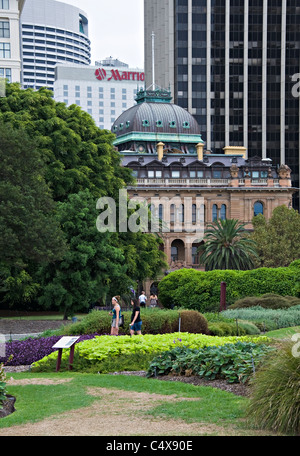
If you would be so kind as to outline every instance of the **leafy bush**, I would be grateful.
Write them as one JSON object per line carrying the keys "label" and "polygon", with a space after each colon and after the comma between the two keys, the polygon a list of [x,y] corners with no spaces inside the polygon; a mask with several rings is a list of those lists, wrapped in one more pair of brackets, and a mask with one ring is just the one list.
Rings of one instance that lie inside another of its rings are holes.
{"label": "leafy bush", "polygon": [[300,306],[294,306],[287,309],[266,309],[259,306],[254,306],[256,307],[246,308],[228,309],[222,312],[222,316],[235,319],[245,320],[253,322],[261,329],[267,330],[271,330],[283,328],[300,325]]}
{"label": "leafy bush", "polygon": [[[206,319],[198,312],[189,310],[183,310],[179,312],[178,310],[159,309],[141,309],[142,329],[142,334],[162,334],[175,332],[179,330],[179,317],[181,314],[181,330],[184,332],[191,332],[208,334]],[[101,334],[109,334],[111,325],[111,317],[108,312],[95,310],[91,312],[80,321],[70,325],[62,329],[63,333],[70,335],[90,334],[94,333]],[[131,321],[131,311],[123,311],[124,319],[124,327],[119,329],[119,335],[129,335],[129,324]]]}
{"label": "leafy bush", "polygon": [[181,331],[183,332],[196,333],[209,334],[207,321],[205,317],[197,311],[189,310],[182,310],[181,312],[180,310],[181,324]]}
{"label": "leafy bush", "polygon": [[[95,364],[105,360],[133,354],[155,354],[167,351],[177,346],[184,346],[190,348],[201,348],[207,346],[214,345],[218,346],[227,343],[234,343],[238,341],[243,341],[264,342],[270,340],[263,336],[249,339],[250,335],[239,338],[235,337],[228,337],[224,338],[218,337],[213,337],[201,334],[175,333],[169,334],[147,335],[129,337],[131,336],[96,336],[95,338],[76,344],[73,370],[85,370],[91,367]],[[33,364],[32,368],[38,371],[53,367],[53,362],[57,357],[56,353],[51,353],[50,355]],[[69,356],[68,350],[64,350],[63,355],[63,360],[68,360]]]}
{"label": "leafy bush", "polygon": [[258,371],[255,377],[251,380],[252,392],[250,403],[248,410],[248,417],[253,424],[258,427],[272,430],[278,432],[300,435],[300,357],[294,354],[292,344],[289,342],[283,344],[282,348],[273,353]]}
{"label": "leafy bush", "polygon": [[226,379],[228,383],[234,383],[239,382],[244,383],[248,381],[253,372],[253,365],[256,369],[264,355],[272,349],[265,345],[257,345],[253,343],[242,342],[238,342],[234,344],[227,344],[218,347],[212,346],[199,349],[175,348],[156,357],[151,363],[147,375],[148,377],[171,374],[178,375],[198,375],[201,377],[212,380],[217,379]]}
{"label": "leafy bush", "polygon": [[260,268],[247,271],[227,270],[199,271],[191,269],[182,269],[171,273],[164,277],[159,284],[159,297],[160,301],[164,307],[169,308],[176,306],[180,306],[189,309],[197,310],[202,313],[218,311],[220,306],[220,284],[224,281],[227,285],[226,292],[227,304],[229,305],[242,298],[248,296],[259,296],[269,293],[273,293],[283,296],[297,296],[298,291],[297,284],[300,280],[300,269],[293,267],[282,267],[280,268]]}
{"label": "leafy bush", "polygon": [[296,305],[300,305],[300,299],[296,297],[292,296],[282,296],[275,294],[271,293],[267,293],[259,297],[251,296],[253,297],[246,297],[236,301],[233,305],[230,306],[230,309],[243,308],[258,306],[265,308],[274,309],[282,309],[291,307]]}
{"label": "leafy bush", "polygon": [[3,407],[2,406],[3,402],[6,398],[6,392],[7,394],[6,385],[6,375],[4,371],[4,366],[2,362],[0,365],[0,411]]}
{"label": "leafy bush", "polygon": [[204,315],[208,322],[208,326],[209,334],[216,336],[231,336],[238,335],[236,336],[245,335],[256,335],[260,334],[260,329],[252,322],[239,320],[238,322],[233,318],[229,318],[225,317],[222,313],[205,313]]}

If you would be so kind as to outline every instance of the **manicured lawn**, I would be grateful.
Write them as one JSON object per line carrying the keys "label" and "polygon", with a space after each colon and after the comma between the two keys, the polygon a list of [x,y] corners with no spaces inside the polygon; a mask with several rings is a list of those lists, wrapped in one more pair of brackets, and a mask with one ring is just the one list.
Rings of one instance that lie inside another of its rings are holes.
{"label": "manicured lawn", "polygon": [[283,328],[276,330],[267,332],[265,335],[272,338],[285,339],[290,339],[293,334],[300,333],[300,326],[296,326],[294,327]]}
{"label": "manicured lawn", "polygon": [[7,417],[0,420],[0,428],[8,427],[16,425],[22,425],[29,422],[36,422],[51,416],[59,416],[62,412],[83,408],[100,399],[87,393],[87,387],[97,387],[129,391],[151,393],[167,395],[176,395],[181,398],[199,398],[199,400],[187,402],[184,407],[185,401],[178,402],[174,401],[161,403],[144,413],[158,418],[181,419],[188,423],[197,422],[214,424],[222,422],[222,425],[234,426],[235,428],[243,426],[242,420],[248,399],[221,390],[208,387],[201,387],[179,382],[171,382],[132,376],[120,376],[70,373],[36,374],[25,373],[19,374],[8,374],[15,379],[49,379],[54,380],[71,379],[71,382],[48,385],[29,384],[23,385],[8,385],[8,392],[17,398],[15,406],[17,411]]}

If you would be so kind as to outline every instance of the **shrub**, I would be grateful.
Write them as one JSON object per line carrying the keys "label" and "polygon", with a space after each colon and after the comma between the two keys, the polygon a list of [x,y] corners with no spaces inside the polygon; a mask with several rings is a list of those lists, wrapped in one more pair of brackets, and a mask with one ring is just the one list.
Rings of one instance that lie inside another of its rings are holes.
{"label": "shrub", "polygon": [[248,342],[238,342],[234,344],[225,344],[219,347],[211,346],[196,350],[179,347],[158,356],[151,362],[149,369],[147,373],[147,377],[172,374],[179,375],[198,375],[210,380],[219,379],[226,379],[228,383],[247,382],[253,373],[253,364],[256,369],[265,355],[272,349],[265,345],[258,345]]}
{"label": "shrub", "polygon": [[6,375],[4,371],[4,366],[2,362],[0,365],[0,411],[3,407],[2,406],[3,402],[6,398],[7,391],[6,388]]}
{"label": "shrub", "polygon": [[283,328],[300,325],[300,306],[294,306],[287,309],[266,309],[259,306],[255,306],[250,308],[245,308],[229,309],[222,312],[222,316],[230,318],[244,320],[254,322],[260,329],[271,330]]}
{"label": "shrub", "polygon": [[275,309],[282,309],[291,307],[296,305],[300,305],[300,299],[296,297],[292,296],[281,296],[273,293],[269,293],[263,295],[259,297],[246,297],[236,301],[233,305],[230,306],[230,309],[242,308],[246,308],[255,306],[259,306],[264,308]]}
{"label": "shrub", "polygon": [[182,310],[181,312],[180,310],[181,324],[181,331],[183,332],[196,333],[209,334],[207,321],[205,317],[203,315],[196,311],[190,310]]}
{"label": "shrub", "polygon": [[238,300],[247,296],[259,296],[269,293],[274,293],[281,296],[296,296],[299,291],[297,284],[300,280],[300,268],[292,267],[282,267],[280,268],[261,268],[248,271],[227,270],[201,271],[190,269],[182,269],[171,273],[164,277],[159,284],[159,297],[160,301],[164,307],[169,308],[176,306],[180,306],[189,309],[197,310],[202,313],[218,311],[220,306],[220,284],[224,281],[227,285],[226,296],[228,305],[232,304]]}
{"label": "shrub", "polygon": [[[142,334],[161,334],[174,332],[178,331],[179,317],[179,312],[175,310],[159,309],[141,309],[142,327]],[[103,311],[93,310],[80,321],[63,328],[63,333],[69,335],[76,335],[96,333],[101,335],[110,334],[111,328],[111,317],[107,311]],[[131,311],[122,311],[124,318],[124,327],[119,328],[119,335],[129,335],[129,325],[131,321]]]}
{"label": "shrub", "polygon": [[260,368],[251,382],[252,386],[252,393],[249,407],[248,408],[248,417],[253,424],[258,427],[272,430],[278,432],[300,435],[300,356],[294,356],[291,343],[289,342],[283,344],[282,348],[273,353],[262,367]]}

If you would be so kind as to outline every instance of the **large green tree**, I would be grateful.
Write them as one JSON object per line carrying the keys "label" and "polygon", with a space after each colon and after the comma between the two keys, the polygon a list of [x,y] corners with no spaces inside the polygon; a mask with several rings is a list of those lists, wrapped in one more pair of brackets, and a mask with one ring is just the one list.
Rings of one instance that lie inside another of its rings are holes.
{"label": "large green tree", "polygon": [[37,262],[48,262],[62,257],[66,248],[60,226],[55,217],[55,205],[48,186],[44,180],[45,168],[36,145],[28,136],[23,128],[15,129],[9,124],[0,121],[0,238],[0,254],[1,262],[9,266],[16,266],[29,260]]}
{"label": "large green tree", "polygon": [[115,149],[112,143],[114,136],[111,132],[99,129],[90,115],[74,104],[68,107],[63,103],[54,102],[52,92],[44,88],[35,91],[31,89],[22,90],[18,84],[7,84],[6,91],[6,97],[0,98],[0,120],[12,123],[15,128],[26,130],[31,139],[35,139],[41,158],[47,166],[45,178],[51,189],[55,201],[64,201],[69,194],[76,193],[87,188],[95,198],[103,196],[117,197],[118,189],[133,181],[129,169],[120,166],[120,154]]}
{"label": "large green tree", "polygon": [[205,265],[207,270],[222,269],[220,270],[229,269],[245,270],[253,268],[254,264],[253,257],[257,255],[255,241],[248,238],[244,224],[234,219],[228,219],[226,220],[219,220],[209,225],[204,234],[204,245],[199,248],[200,256],[199,263]]}
{"label": "large green tree", "polygon": [[263,215],[259,215],[253,218],[253,222],[254,231],[251,237],[255,242],[257,246],[258,258],[255,264],[260,267],[277,267],[288,266],[292,261],[300,259],[300,214],[295,210],[291,208],[290,209],[285,206],[280,206],[275,208],[270,219],[267,221]]}
{"label": "large green tree", "polygon": [[70,248],[61,261],[46,266],[40,269],[39,274],[43,292],[39,300],[41,305],[46,308],[55,308],[64,312],[65,318],[80,310],[86,310],[99,299],[104,299],[112,284],[118,284],[117,292],[126,290],[132,283],[126,272],[127,268],[122,250],[113,244],[111,232],[99,233],[96,227],[97,212],[94,200],[89,191],[85,190],[76,194],[71,194],[66,201],[57,204],[57,215]]}
{"label": "large green tree", "polygon": [[[45,165],[45,180],[50,189],[57,208],[57,222],[61,224],[68,250],[59,261],[51,262],[41,268],[34,260],[22,276],[27,286],[27,296],[30,289],[35,289],[28,279],[28,274],[39,282],[39,302],[45,306],[55,306],[65,310],[65,315],[71,314],[80,308],[85,308],[97,298],[104,298],[107,293],[120,293],[131,284],[149,277],[154,277],[165,264],[163,260],[164,256],[159,250],[159,239],[151,234],[135,233],[100,233],[96,231],[96,201],[103,196],[114,198],[118,210],[119,190],[133,182],[131,171],[121,166],[121,156],[113,145],[114,136],[111,132],[97,128],[91,116],[74,105],[68,107],[63,103],[58,103],[53,100],[51,92],[45,89],[34,91],[30,89],[23,90],[16,84],[8,84],[5,98],[0,99],[0,120],[5,124],[12,124],[15,130],[26,133],[35,142],[39,157],[39,161]],[[80,214],[76,214],[76,204],[80,209]],[[18,282],[11,281],[11,288]],[[18,283],[20,291],[24,288]],[[6,254],[10,254],[10,247]]]}

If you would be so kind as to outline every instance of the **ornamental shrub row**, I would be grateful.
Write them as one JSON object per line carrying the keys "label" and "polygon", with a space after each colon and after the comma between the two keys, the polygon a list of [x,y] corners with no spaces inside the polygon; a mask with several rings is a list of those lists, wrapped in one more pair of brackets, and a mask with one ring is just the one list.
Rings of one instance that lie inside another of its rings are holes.
{"label": "ornamental shrub row", "polygon": [[250,321],[260,328],[258,329],[269,331],[277,329],[291,327],[300,325],[300,305],[294,306],[287,309],[266,309],[259,306],[248,308],[227,309],[227,310],[222,312],[223,317],[231,319],[238,319]]}
{"label": "ornamental shrub row", "polygon": [[289,267],[273,268],[260,268],[247,271],[229,270],[199,271],[191,269],[182,269],[171,273],[162,279],[159,285],[159,298],[162,305],[166,308],[171,308],[175,306],[181,306],[185,308],[197,310],[202,313],[207,312],[215,312],[219,310],[220,304],[220,283],[225,281],[227,285],[226,289],[227,305],[233,304],[237,300],[247,296],[260,296],[267,293],[275,293],[281,296],[295,296],[299,293],[300,269],[293,265]]}

